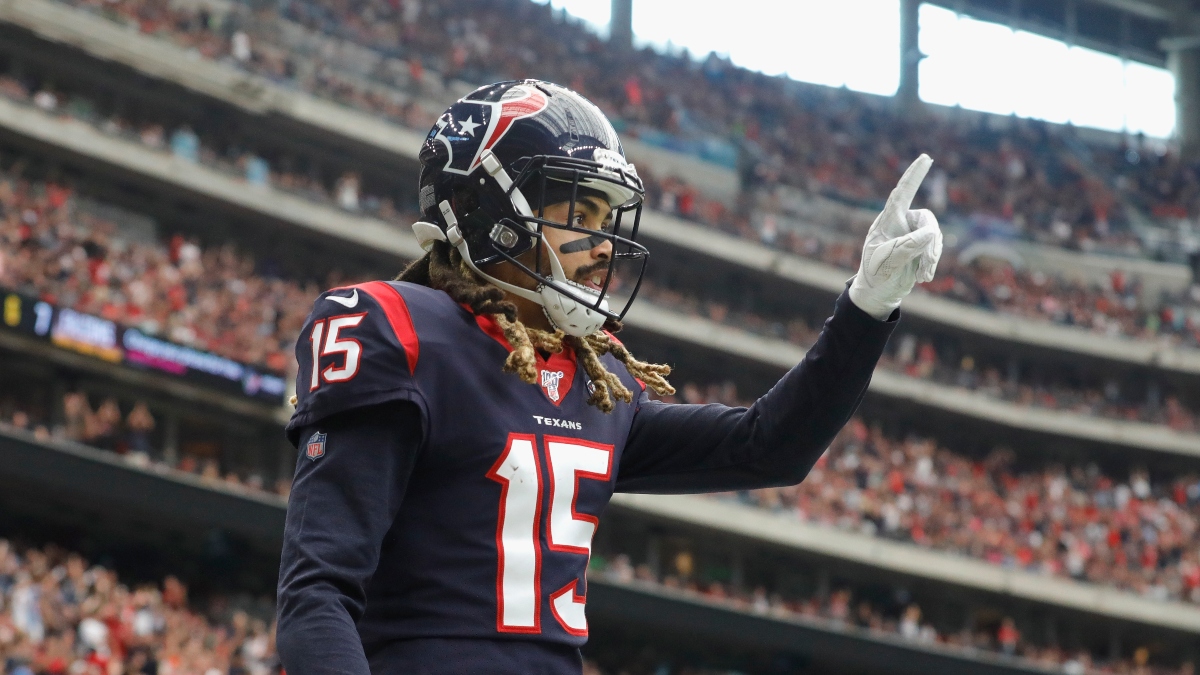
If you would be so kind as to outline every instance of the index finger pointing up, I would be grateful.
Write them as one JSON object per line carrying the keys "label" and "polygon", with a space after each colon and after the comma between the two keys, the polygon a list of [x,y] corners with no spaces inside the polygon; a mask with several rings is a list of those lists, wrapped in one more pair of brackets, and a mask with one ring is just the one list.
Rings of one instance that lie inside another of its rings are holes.
{"label": "index finger pointing up", "polygon": [[933,161],[927,154],[922,153],[907,169],[890,195],[884,208],[885,220],[891,222],[903,222],[904,215],[909,209],[913,200]]}

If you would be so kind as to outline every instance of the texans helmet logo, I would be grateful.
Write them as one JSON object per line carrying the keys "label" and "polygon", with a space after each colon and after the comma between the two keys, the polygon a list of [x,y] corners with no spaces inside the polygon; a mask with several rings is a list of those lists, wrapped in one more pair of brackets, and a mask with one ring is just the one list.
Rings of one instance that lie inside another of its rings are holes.
{"label": "texans helmet logo", "polygon": [[450,173],[465,175],[471,173],[479,164],[483,151],[494,147],[505,135],[516,121],[536,115],[547,108],[549,102],[545,93],[533,86],[517,85],[505,92],[500,101],[493,102],[460,100],[444,113],[430,132],[426,142],[442,143],[449,155],[444,170]]}

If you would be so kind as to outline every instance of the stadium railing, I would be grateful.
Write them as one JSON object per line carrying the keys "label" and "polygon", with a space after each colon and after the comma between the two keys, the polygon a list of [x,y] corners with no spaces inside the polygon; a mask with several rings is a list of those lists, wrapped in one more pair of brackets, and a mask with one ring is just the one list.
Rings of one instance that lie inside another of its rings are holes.
{"label": "stadium railing", "polygon": [[953,585],[1077,610],[1102,616],[1193,632],[1200,632],[1200,607],[1171,602],[1165,603],[1118,590],[1058,577],[1045,576],[1017,569],[1010,569],[971,558],[800,522],[787,514],[775,514],[755,507],[694,496],[616,494],[611,502],[614,507],[674,522],[701,527],[707,532],[717,532],[874,568],[905,576],[923,578]]}
{"label": "stadium railing", "polygon": [[607,623],[626,628],[639,628],[688,633],[692,639],[734,644],[742,648],[804,654],[814,661],[842,670],[930,675],[969,672],[979,675],[1062,672],[1060,668],[1041,667],[1029,661],[978,650],[968,656],[963,650],[936,644],[922,645],[895,635],[850,626],[834,627],[829,621],[764,616],[732,608],[726,604],[649,583],[639,582],[623,583],[600,578],[588,580],[588,619],[599,628]]}
{"label": "stadium railing", "polygon": [[[26,29],[46,39],[79,48],[96,57],[129,66],[146,75],[170,81],[253,114],[281,116],[320,135],[336,137],[351,144],[388,152],[415,163],[422,134],[213,61],[196,58],[180,47],[49,0],[5,0],[0,3],[0,20]],[[1200,374],[1200,350],[1177,348],[1150,341],[1106,337],[1088,331],[989,312],[957,302],[918,293],[904,306],[910,315],[956,331],[1040,349],[1189,374]],[[646,237],[779,278],[802,287],[835,293],[841,290],[848,272],[651,211],[645,218]],[[410,257],[418,253],[407,237],[394,237],[395,228],[332,209],[316,212],[305,199],[283,194],[278,207],[270,207],[276,217],[290,213],[299,225],[375,249]],[[94,132],[89,138],[99,139],[95,150],[76,146],[71,149],[96,159],[196,186],[207,182],[212,193],[240,206],[261,209],[261,198],[249,194],[240,200],[228,190],[238,182],[215,173],[200,180],[203,170],[142,149],[137,162],[123,162],[106,149],[101,141],[120,142]],[[671,172],[683,172],[708,192],[728,192],[734,180],[730,171],[630,142],[630,155]],[[1138,261],[1092,258],[1039,248],[1030,257],[1043,257],[1048,264],[1078,268],[1082,276],[1093,278],[1105,264],[1177,278],[1184,270]],[[54,143],[60,128],[35,129],[37,123],[19,132],[49,143]],[[81,124],[70,135],[78,142],[89,136]],[[14,119],[6,106],[0,119]],[[25,110],[25,123],[38,113]]]}

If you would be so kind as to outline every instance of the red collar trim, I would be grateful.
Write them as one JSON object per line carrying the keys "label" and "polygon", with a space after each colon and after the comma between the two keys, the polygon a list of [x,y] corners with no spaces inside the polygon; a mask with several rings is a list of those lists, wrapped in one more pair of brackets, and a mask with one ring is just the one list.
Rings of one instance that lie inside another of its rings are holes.
{"label": "red collar trim", "polygon": [[[573,350],[570,345],[564,344],[562,352],[550,355],[547,360],[535,351],[540,389],[545,397],[557,407],[567,396],[572,386],[577,368],[577,361]],[[514,349],[505,336],[503,331],[493,315],[472,315],[480,329],[499,343],[510,352]],[[470,307],[463,305],[469,313]]]}

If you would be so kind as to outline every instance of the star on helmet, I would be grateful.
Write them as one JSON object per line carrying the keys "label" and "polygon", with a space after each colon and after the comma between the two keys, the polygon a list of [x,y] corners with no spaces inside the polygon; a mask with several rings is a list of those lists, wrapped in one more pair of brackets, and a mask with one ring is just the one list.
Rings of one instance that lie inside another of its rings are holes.
{"label": "star on helmet", "polygon": [[482,125],[478,123],[473,122],[473,116],[468,116],[466,120],[460,122],[460,132],[475,137],[475,129]]}

